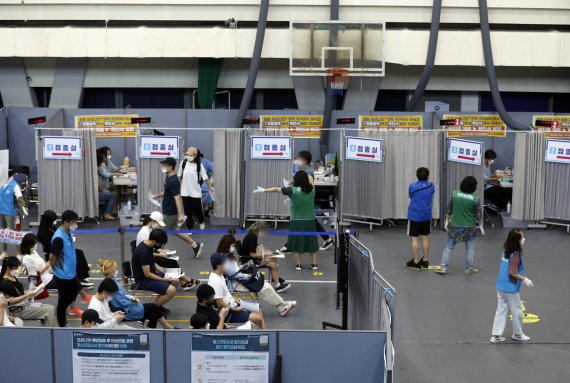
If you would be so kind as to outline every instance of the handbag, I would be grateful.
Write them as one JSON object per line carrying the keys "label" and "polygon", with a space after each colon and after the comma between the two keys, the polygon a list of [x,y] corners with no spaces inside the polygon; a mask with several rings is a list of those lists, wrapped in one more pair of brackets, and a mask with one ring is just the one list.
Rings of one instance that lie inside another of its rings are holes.
{"label": "handbag", "polygon": [[[252,292],[257,293],[263,288],[265,281],[265,276],[261,273],[259,269],[254,263],[250,261],[244,265],[240,270],[239,273],[243,273],[251,275],[247,281],[240,280],[239,283]],[[235,274],[229,277],[229,279],[233,279],[232,278]]]}
{"label": "handbag", "polygon": [[[49,293],[48,290],[44,287],[43,291],[38,294],[34,296],[34,300],[40,300],[45,299],[49,297]],[[39,272],[37,273],[35,285],[36,287],[42,284],[42,281]]]}

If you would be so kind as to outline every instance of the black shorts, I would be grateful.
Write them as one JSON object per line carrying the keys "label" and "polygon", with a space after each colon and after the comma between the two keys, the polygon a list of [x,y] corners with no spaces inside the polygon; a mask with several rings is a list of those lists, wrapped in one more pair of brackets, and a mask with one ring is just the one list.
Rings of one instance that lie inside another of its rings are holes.
{"label": "black shorts", "polygon": [[425,236],[429,235],[431,232],[431,220],[429,221],[418,222],[409,220],[408,223],[408,235],[412,237]]}

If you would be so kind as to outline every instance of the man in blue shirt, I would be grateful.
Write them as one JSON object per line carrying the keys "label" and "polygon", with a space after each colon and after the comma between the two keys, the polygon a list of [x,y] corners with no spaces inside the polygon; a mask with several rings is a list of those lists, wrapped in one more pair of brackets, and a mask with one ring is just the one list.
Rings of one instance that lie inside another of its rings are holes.
{"label": "man in blue shirt", "polygon": [[[419,167],[416,173],[418,181],[409,185],[409,193],[410,203],[408,209],[408,234],[411,238],[413,259],[407,263],[407,267],[416,270],[429,267],[429,252],[430,246],[428,237],[431,231],[432,210],[433,196],[435,192],[435,188],[434,184],[428,181],[429,175],[429,170],[424,167]],[[423,251],[423,257],[420,261],[419,254],[419,239],[421,236]]]}

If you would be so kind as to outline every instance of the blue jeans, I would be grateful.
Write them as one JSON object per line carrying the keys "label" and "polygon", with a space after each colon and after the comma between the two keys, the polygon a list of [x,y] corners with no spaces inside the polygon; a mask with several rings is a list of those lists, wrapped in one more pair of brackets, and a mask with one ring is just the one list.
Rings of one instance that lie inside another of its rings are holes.
{"label": "blue jeans", "polygon": [[[468,236],[465,240],[466,262],[465,267],[465,271],[473,268],[474,261],[475,245],[475,235],[471,235],[473,236]],[[452,252],[458,241],[457,237],[452,235],[448,235],[448,239],[446,247],[444,250],[442,258],[440,265],[442,269],[447,269],[449,264]]]}
{"label": "blue jeans", "polygon": [[99,201],[100,203],[104,203],[105,207],[104,208],[105,214],[106,214],[110,215],[112,212],[115,204],[116,198],[115,194],[108,192],[99,192]]}

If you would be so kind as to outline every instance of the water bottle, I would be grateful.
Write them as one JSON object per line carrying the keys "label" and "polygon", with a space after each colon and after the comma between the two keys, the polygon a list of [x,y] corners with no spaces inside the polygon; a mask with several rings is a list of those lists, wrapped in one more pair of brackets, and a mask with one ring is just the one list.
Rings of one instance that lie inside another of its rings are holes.
{"label": "water bottle", "polygon": [[506,209],[507,213],[509,213],[510,215],[511,211],[511,202],[509,201],[506,208],[507,210]]}
{"label": "water bottle", "polygon": [[129,197],[127,204],[127,210],[130,211],[132,210],[132,204],[131,197]]}

